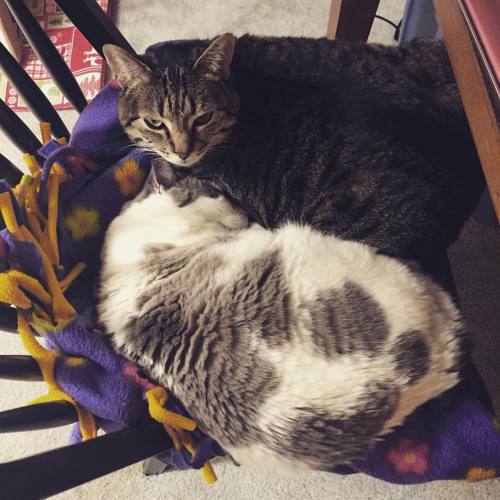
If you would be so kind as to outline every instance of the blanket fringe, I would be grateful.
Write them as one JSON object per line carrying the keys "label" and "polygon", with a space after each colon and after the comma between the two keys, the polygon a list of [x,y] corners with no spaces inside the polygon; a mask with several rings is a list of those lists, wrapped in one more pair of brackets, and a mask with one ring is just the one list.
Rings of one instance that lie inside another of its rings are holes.
{"label": "blanket fringe", "polygon": [[[48,393],[27,404],[35,404],[56,401],[66,401],[73,405],[78,415],[81,433],[84,440],[96,437],[97,429],[94,416],[79,404],[58,385],[55,375],[56,360],[61,359],[74,367],[86,362],[84,358],[70,357],[56,351],[46,349],[38,341],[32,331],[30,323],[41,333],[45,331],[57,331],[73,320],[77,312],[63,294],[86,267],[83,262],[76,264],[63,279],[58,280],[54,267],[59,273],[64,271],[61,265],[57,234],[60,185],[70,177],[59,164],[53,164],[47,180],[47,192],[48,204],[46,217],[42,212],[38,200],[41,182],[41,168],[34,156],[26,154],[23,159],[32,175],[25,175],[15,189],[0,194],[0,211],[7,229],[16,240],[33,243],[40,256],[47,289],[35,278],[15,269],[10,269],[0,274],[0,301],[15,306],[18,310],[18,331],[25,349],[39,365],[43,377],[48,387]],[[178,451],[182,446],[194,456],[196,451],[196,442],[189,432],[196,429],[196,424],[193,420],[165,409],[168,393],[161,387],[153,387],[145,392],[151,418],[161,423]],[[208,461],[200,470],[207,485],[216,481],[216,476]],[[20,224],[16,217],[13,202],[23,209],[27,226]],[[41,124],[43,143],[50,141],[51,131],[49,124]]]}

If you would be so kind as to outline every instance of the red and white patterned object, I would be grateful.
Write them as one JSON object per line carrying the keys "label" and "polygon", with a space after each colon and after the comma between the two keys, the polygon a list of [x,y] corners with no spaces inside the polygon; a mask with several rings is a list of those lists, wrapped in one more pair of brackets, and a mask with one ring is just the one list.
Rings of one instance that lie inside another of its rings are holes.
{"label": "red and white patterned object", "polygon": [[[53,0],[30,0],[26,2],[41,25],[68,65],[79,84],[87,100],[91,100],[103,86],[104,69],[103,60],[90,44],[65,15]],[[65,109],[73,107],[60,92],[43,65],[25,40],[24,52],[21,64],[29,75],[42,90],[56,109]],[[29,109],[24,101],[13,86],[0,74],[0,96],[14,111],[25,111]],[[109,16],[110,0],[98,0],[96,1]]]}

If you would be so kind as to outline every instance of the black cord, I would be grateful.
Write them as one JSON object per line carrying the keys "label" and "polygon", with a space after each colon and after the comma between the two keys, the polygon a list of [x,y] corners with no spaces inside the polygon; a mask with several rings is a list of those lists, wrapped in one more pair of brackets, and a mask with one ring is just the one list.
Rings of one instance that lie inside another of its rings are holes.
{"label": "black cord", "polygon": [[384,17],[379,15],[375,15],[375,18],[379,19],[389,24],[393,27],[395,28],[394,39],[397,41],[399,38],[400,31],[402,23],[402,19],[398,24],[396,24],[390,20]]}
{"label": "black cord", "polygon": [[400,28],[399,27],[399,26],[395,24],[395,23],[388,19],[384,17],[379,15],[375,15],[375,18],[379,19],[389,24],[395,28],[396,29]]}

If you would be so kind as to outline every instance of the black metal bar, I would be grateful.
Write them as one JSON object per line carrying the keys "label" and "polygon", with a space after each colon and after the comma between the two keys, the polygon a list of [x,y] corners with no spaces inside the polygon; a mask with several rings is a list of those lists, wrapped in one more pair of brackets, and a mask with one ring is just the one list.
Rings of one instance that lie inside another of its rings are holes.
{"label": "black metal bar", "polygon": [[56,2],[68,17],[91,44],[101,56],[103,56],[102,47],[106,44],[110,43],[119,46],[133,54],[134,50],[118,29],[100,7],[95,0],[56,0]]}
{"label": "black metal bar", "polygon": [[38,56],[45,66],[59,88],[79,113],[85,108],[87,102],[77,82],[58,51],[53,45],[47,35],[22,0],[5,0],[5,1],[16,21]]}
{"label": "black metal bar", "polygon": [[[17,333],[17,311],[13,308],[4,304],[0,304],[0,330],[10,333]],[[3,220],[0,220],[0,226],[3,225]]]}
{"label": "black metal bar", "polygon": [[9,80],[23,97],[28,104],[30,108],[40,121],[51,123],[52,132],[55,137],[64,137],[69,140],[69,132],[58,114],[44,94],[5,47],[0,42],[0,66]]}
{"label": "black metal bar", "polygon": [[4,101],[0,99],[0,127],[14,144],[22,151],[32,154],[36,154],[37,150],[43,145],[40,142],[31,131],[17,115],[6,105]]}
{"label": "black metal bar", "polygon": [[[18,334],[17,325],[17,310],[4,303],[0,303],[0,332]],[[3,221],[0,216],[0,230],[5,226]],[[34,328],[32,333],[36,336],[40,336],[38,332]]]}
{"label": "black metal bar", "polygon": [[21,179],[23,174],[23,172],[19,169],[4,156],[0,152],[0,179],[6,179],[12,187],[16,186]]}
{"label": "black metal bar", "polygon": [[0,355],[0,378],[5,379],[27,381],[42,381],[43,379],[38,363],[30,356],[26,355]]}
{"label": "black metal bar", "polygon": [[173,445],[161,425],[154,421],[149,420],[135,427],[103,436],[75,445],[53,450],[0,465],[0,481],[2,498],[46,498],[130,465],[166,450]]}
{"label": "black metal bar", "polygon": [[34,404],[0,412],[0,433],[17,432],[45,429],[67,425],[78,421],[78,417],[76,411],[73,406],[69,403],[62,401],[60,402],[53,402]]}

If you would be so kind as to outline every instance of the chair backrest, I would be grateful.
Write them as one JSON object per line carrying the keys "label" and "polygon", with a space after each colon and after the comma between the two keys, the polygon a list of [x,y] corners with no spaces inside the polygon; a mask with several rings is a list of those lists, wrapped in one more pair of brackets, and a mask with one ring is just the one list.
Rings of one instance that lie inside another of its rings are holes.
{"label": "chair backrest", "polygon": [[[33,49],[43,63],[60,90],[79,113],[83,110],[87,102],[76,80],[63,59],[35,18],[22,0],[4,0]],[[102,46],[107,43],[113,43],[133,52],[132,48],[94,0],[56,0],[60,7],[89,41],[96,51],[102,54]],[[6,49],[0,43],[0,67],[28,104],[35,115],[42,121],[50,122],[54,136],[69,138],[69,132],[57,113],[43,93]],[[34,135],[23,123],[2,101],[0,107],[0,127],[18,148],[24,152],[35,154],[41,144]],[[2,161],[0,173],[1,177],[12,177],[11,166]]]}
{"label": "chair backrest", "polygon": [[[87,102],[76,80],[64,60],[28,8],[22,0],[4,0],[33,49],[45,66],[60,90],[79,113],[83,110]],[[130,45],[119,31],[112,23],[95,0],[57,0],[58,4],[75,25],[87,38],[96,51],[102,54],[102,47],[107,43],[112,43],[134,52]],[[69,140],[69,132],[57,112],[40,89],[4,46],[0,42],[0,67],[12,84],[22,96],[32,111],[40,121],[50,123],[53,135],[57,138],[63,137]],[[42,145],[36,136],[12,110],[0,98],[0,128],[16,147],[24,153],[29,153],[35,156]],[[0,153],[0,179],[5,179],[14,186],[22,177],[22,172]],[[0,325],[7,330],[16,331],[15,317],[11,311],[5,311],[5,307],[0,306]],[[0,221],[0,229],[4,222]]]}
{"label": "chair backrest", "polygon": [[[0,481],[4,498],[39,498],[52,495],[159,453],[171,446],[161,425],[152,420],[140,426],[97,438],[91,441],[6,463],[0,465]],[[77,82],[61,56],[22,0],[4,0],[30,44],[63,94],[79,113],[84,109],[87,102]],[[94,0],[56,0],[57,4],[101,55],[103,44],[112,43],[132,52],[131,46]],[[0,42],[0,67],[40,121],[50,123],[53,137],[68,139],[70,134],[57,112],[40,89]],[[49,428],[78,421],[78,417],[72,405],[65,402],[56,402],[18,408],[0,412],[0,433]],[[11,141],[23,152],[36,155],[42,143],[16,114],[0,99],[0,127]],[[37,363],[29,356],[0,355],[0,377],[20,381],[43,380]],[[22,172],[0,153],[0,178],[14,185],[22,178]],[[17,332],[16,309],[0,305],[0,330]],[[0,219],[0,228],[5,227]]]}

